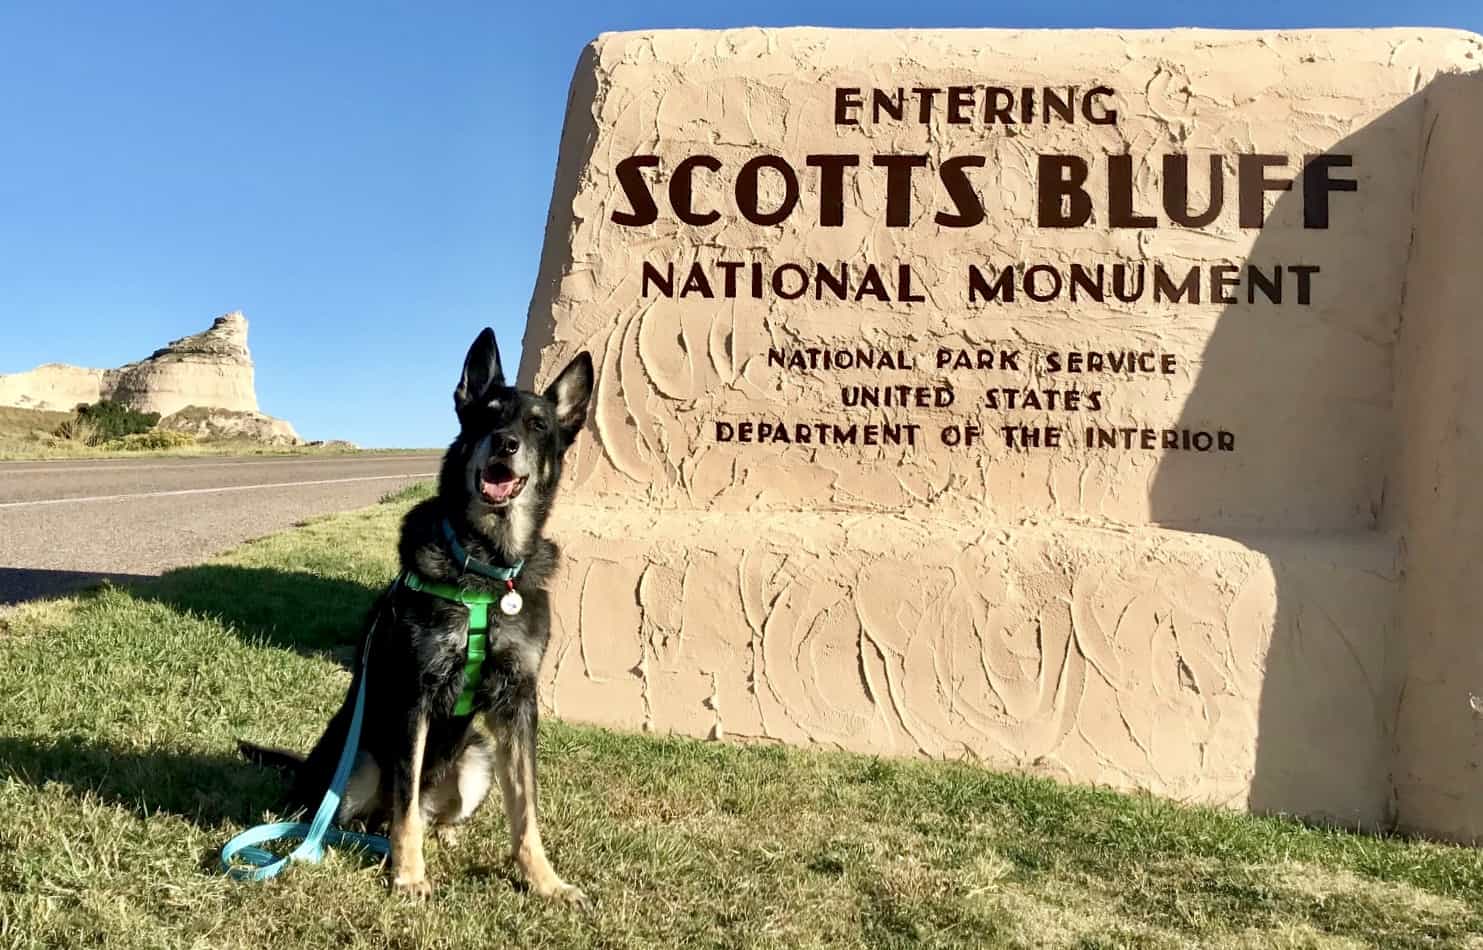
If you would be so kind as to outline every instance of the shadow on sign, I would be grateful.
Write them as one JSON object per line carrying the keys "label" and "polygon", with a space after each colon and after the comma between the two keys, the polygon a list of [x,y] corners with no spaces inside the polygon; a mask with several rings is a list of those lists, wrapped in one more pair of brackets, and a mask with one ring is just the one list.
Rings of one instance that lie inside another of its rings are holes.
{"label": "shadow on sign", "polygon": [[[1260,688],[1254,769],[1248,805],[1255,811],[1327,816],[1351,825],[1388,821],[1395,699],[1386,692],[1386,650],[1395,627],[1394,541],[1377,530],[1394,451],[1393,364],[1409,250],[1416,159],[1423,139],[1424,100],[1418,93],[1337,143],[1325,154],[1353,157],[1353,166],[1332,169],[1329,177],[1359,180],[1358,193],[1329,193],[1334,224],[1323,229],[1305,225],[1303,155],[1293,154],[1268,177],[1298,179],[1278,198],[1245,263],[1264,269],[1319,264],[1308,305],[1290,295],[1280,303],[1247,297],[1244,281],[1221,313],[1202,351],[1197,378],[1177,425],[1191,429],[1232,429],[1239,441],[1233,454],[1174,452],[1164,455],[1150,490],[1150,517],[1161,525],[1233,538],[1268,557],[1272,570],[1231,579],[1244,603],[1263,605],[1228,621],[1226,674],[1241,683],[1200,682],[1207,718],[1236,714],[1217,704],[1220,695]],[[1197,620],[1182,632],[1176,607],[1174,638],[1200,638]]]}

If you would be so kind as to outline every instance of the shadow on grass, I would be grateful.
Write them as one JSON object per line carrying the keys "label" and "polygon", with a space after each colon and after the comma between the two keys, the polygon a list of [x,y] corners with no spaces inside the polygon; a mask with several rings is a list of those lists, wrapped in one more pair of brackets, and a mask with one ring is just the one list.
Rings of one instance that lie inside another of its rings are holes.
{"label": "shadow on grass", "polygon": [[312,655],[332,651],[348,662],[349,655],[344,649],[357,643],[364,619],[381,590],[355,582],[302,572],[253,567],[208,564],[181,568],[133,587],[136,596],[216,619],[243,639]]}
{"label": "shadow on grass", "polygon": [[191,753],[167,749],[136,749],[99,742],[74,734],[45,739],[0,737],[0,774],[39,788],[51,783],[66,785],[77,796],[91,795],[143,817],[165,813],[183,817],[204,828],[231,822],[253,824],[265,803],[277,802],[283,782],[275,771],[251,764],[237,755]]}
{"label": "shadow on grass", "polygon": [[15,567],[0,567],[0,606],[80,592],[106,582],[125,583],[152,579],[145,575],[111,572],[78,571]]}

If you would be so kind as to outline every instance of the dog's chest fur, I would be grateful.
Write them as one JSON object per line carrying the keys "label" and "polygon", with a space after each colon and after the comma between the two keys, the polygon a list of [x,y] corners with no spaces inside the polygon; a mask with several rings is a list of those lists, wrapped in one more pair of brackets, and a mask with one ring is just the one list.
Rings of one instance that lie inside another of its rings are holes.
{"label": "dog's chest fur", "polygon": [[[489,710],[498,715],[526,682],[532,682],[538,675],[549,636],[549,601],[545,586],[556,567],[559,554],[553,542],[537,538],[514,582],[523,602],[520,613],[509,617],[492,604],[488,612],[487,653],[475,694],[475,712]],[[404,640],[401,651],[420,673],[424,701],[433,717],[449,716],[462,689],[467,647],[469,609],[462,604],[403,588],[390,599],[394,637]],[[404,524],[401,555],[404,566],[426,580],[457,585],[468,590],[500,594],[506,590],[505,582],[465,572],[451,558],[440,538],[441,525],[435,502],[427,502],[410,512]],[[497,560],[476,541],[470,544],[469,553],[478,559]]]}

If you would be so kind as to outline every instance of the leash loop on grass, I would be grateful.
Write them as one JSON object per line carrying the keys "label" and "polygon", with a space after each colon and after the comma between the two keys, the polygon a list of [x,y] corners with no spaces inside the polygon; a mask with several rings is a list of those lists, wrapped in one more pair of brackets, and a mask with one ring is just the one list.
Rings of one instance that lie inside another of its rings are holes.
{"label": "leash loop on grass", "polygon": [[[274,877],[295,860],[318,864],[323,859],[326,845],[357,848],[384,857],[390,853],[390,842],[385,836],[344,831],[331,826],[340,806],[358,750],[364,707],[368,661],[375,624],[373,620],[362,656],[360,680],[346,742],[330,785],[311,822],[281,822],[258,825],[235,836],[222,847],[221,864],[225,873],[236,880],[261,881]],[[300,839],[301,843],[289,855],[280,858],[259,845],[274,841]]]}

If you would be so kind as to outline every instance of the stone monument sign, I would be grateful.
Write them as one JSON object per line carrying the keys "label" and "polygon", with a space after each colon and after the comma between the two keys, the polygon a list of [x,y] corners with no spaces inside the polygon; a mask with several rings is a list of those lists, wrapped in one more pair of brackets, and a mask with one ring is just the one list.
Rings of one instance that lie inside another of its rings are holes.
{"label": "stone monument sign", "polygon": [[1472,414],[1483,302],[1483,40],[1448,31],[1227,32],[875,31],[792,29],[606,34],[585,50],[573,80],[540,272],[527,325],[521,383],[541,385],[580,348],[600,367],[593,413],[552,526],[569,564],[556,590],[547,693],[558,715],[627,727],[977,761],[1171,796],[1471,838],[1483,832],[1483,634],[1482,430]]}

